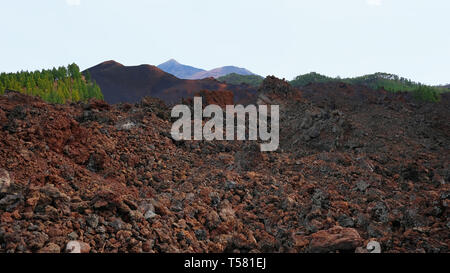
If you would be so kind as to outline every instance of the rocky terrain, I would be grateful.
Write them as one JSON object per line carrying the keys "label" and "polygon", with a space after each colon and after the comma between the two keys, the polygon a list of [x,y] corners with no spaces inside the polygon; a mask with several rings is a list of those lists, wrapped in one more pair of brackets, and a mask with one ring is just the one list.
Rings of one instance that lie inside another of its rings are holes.
{"label": "rocky terrain", "polygon": [[[0,96],[0,235],[0,252],[61,252],[81,246],[81,252],[236,252],[368,252],[365,248],[370,241],[379,242],[382,252],[450,252],[450,223],[448,218],[450,197],[450,126],[450,96],[443,94],[439,103],[418,103],[405,93],[394,94],[341,83],[311,84],[299,90],[274,77],[267,77],[253,99],[259,103],[280,104],[280,148],[277,152],[261,153],[257,142],[235,141],[173,141],[170,136],[170,109],[159,99],[143,98],[140,102],[111,105],[94,99],[88,103],[50,105],[36,98],[13,92]],[[229,103],[232,94],[224,92],[224,98],[206,91],[200,93],[209,102]]]}

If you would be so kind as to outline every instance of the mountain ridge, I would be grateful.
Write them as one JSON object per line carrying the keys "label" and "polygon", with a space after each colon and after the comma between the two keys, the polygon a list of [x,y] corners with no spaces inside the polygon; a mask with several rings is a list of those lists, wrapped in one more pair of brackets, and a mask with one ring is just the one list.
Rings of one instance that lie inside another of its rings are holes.
{"label": "mountain ridge", "polygon": [[217,68],[211,70],[200,72],[197,73],[191,76],[190,79],[201,79],[210,77],[217,78],[228,75],[228,74],[232,74],[232,73],[240,75],[257,75],[246,69],[234,66],[225,66]]}
{"label": "mountain ridge", "polygon": [[180,63],[174,59],[171,59],[157,66],[160,69],[167,73],[169,73],[181,79],[193,79],[191,80],[203,79],[211,77],[213,78],[217,78],[228,75],[233,73],[241,75],[257,75],[247,69],[231,65],[219,67],[209,70],[198,68]]}
{"label": "mountain ridge", "polygon": [[157,66],[160,69],[177,77],[178,78],[183,79],[187,79],[191,77],[193,75],[197,73],[205,71],[206,70],[198,68],[191,66],[182,64],[178,62],[174,59],[171,59]]}

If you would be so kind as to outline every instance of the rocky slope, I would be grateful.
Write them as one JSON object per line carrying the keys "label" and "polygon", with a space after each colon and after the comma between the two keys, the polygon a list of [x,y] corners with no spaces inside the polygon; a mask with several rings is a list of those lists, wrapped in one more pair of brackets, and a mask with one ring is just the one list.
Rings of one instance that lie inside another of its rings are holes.
{"label": "rocky slope", "polygon": [[[258,92],[258,103],[279,104],[281,113],[281,147],[277,152],[261,153],[255,142],[223,141],[217,142],[197,141],[174,142],[170,137],[169,109],[159,100],[146,98],[137,103],[110,105],[99,101],[67,105],[50,105],[38,99],[11,92],[0,97],[0,157],[5,160],[0,161],[0,252],[62,252],[70,241],[81,242],[85,251],[98,252],[352,252],[362,252],[369,241],[380,242],[382,252],[449,252],[450,242],[449,202],[450,156],[450,97],[444,93],[441,102],[433,104],[415,102],[405,94],[395,94],[342,84],[314,84],[297,91],[286,82],[268,76]],[[221,97],[203,91],[206,100],[228,103],[230,95]]]}

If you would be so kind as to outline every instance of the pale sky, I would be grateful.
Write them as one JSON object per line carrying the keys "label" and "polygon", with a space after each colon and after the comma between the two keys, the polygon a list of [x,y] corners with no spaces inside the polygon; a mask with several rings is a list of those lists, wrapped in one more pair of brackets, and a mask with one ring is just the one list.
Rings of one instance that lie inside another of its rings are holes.
{"label": "pale sky", "polygon": [[42,0],[1,0],[0,72],[10,72],[50,68],[75,62],[84,70],[103,61],[113,59],[125,65],[150,64],[157,65],[171,58],[196,67],[207,69],[228,65],[244,67],[262,76],[273,75],[282,78],[291,79],[295,76],[313,71],[331,76],[349,77],[376,72],[389,72],[428,84],[439,84],[450,83],[450,1],[445,0],[222,0]]}

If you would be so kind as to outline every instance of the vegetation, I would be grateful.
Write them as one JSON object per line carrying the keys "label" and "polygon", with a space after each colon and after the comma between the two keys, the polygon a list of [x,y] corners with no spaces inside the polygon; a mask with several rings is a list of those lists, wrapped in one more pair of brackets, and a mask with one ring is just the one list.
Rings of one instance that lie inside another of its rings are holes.
{"label": "vegetation", "polygon": [[257,87],[263,82],[264,78],[260,76],[256,75],[242,75],[234,73],[232,73],[218,78],[219,81],[228,83],[229,84],[237,84],[235,85],[242,84],[248,84],[248,85]]}
{"label": "vegetation", "polygon": [[332,78],[315,72],[310,73],[298,76],[293,80],[289,82],[292,86],[299,87],[304,86],[311,83],[317,83],[330,82],[340,80],[336,78]]}
{"label": "vegetation", "polygon": [[414,98],[420,101],[436,102],[440,100],[440,94],[435,88],[427,86],[422,85],[420,86],[414,90],[413,89],[413,94]]}
{"label": "vegetation", "polygon": [[440,97],[440,93],[450,91],[442,87],[435,87],[423,85],[393,74],[383,73],[378,73],[352,78],[336,78],[328,77],[314,72],[298,76],[290,82],[292,86],[300,87],[311,83],[320,82],[343,82],[351,84],[365,85],[373,89],[384,89],[391,92],[398,92],[400,91],[413,92],[413,96],[418,100],[434,102],[439,101]]}
{"label": "vegetation", "polygon": [[92,81],[88,72],[82,75],[79,68],[76,64],[71,64],[65,67],[54,68],[50,70],[35,71],[33,72],[23,71],[15,73],[0,73],[0,96],[7,90],[13,90],[30,95],[37,96],[48,102],[62,104],[68,102],[86,101],[91,98],[104,99],[99,87],[96,83]]}
{"label": "vegetation", "polygon": [[350,78],[344,79],[344,81],[352,84],[356,84],[365,85],[373,89],[378,89],[383,88],[388,91],[394,92],[403,91],[412,91],[421,85],[410,80],[393,74],[383,73],[376,73],[372,74],[354,78]]}

